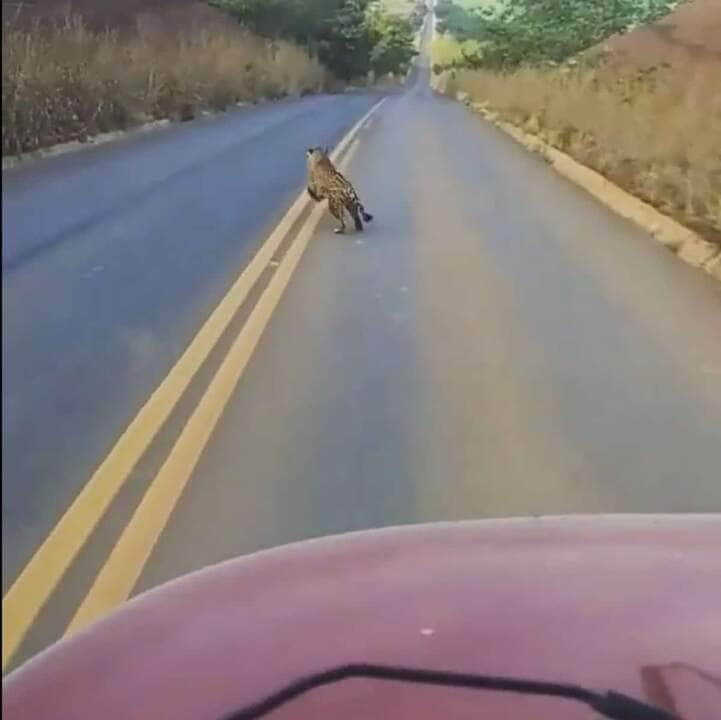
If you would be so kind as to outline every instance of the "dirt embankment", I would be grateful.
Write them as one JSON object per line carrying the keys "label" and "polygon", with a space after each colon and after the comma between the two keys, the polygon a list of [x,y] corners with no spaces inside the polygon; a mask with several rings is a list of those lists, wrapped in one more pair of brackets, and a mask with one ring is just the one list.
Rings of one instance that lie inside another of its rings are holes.
{"label": "dirt embankment", "polygon": [[[721,246],[721,27],[721,0],[690,0],[659,21],[612,38],[562,68],[524,67],[510,73],[498,73],[487,70],[466,70],[444,74],[446,92],[452,95],[462,92],[472,104],[480,104],[502,120],[541,138],[545,143],[569,155],[714,244]],[[600,54],[604,55],[604,63],[584,62]]]}
{"label": "dirt embankment", "polygon": [[721,73],[721,0],[693,0],[681,5],[660,21],[635,29],[629,33],[611,38],[601,46],[606,53],[611,67],[617,70],[636,68],[642,69],[663,64],[674,66],[684,66],[717,62]]}

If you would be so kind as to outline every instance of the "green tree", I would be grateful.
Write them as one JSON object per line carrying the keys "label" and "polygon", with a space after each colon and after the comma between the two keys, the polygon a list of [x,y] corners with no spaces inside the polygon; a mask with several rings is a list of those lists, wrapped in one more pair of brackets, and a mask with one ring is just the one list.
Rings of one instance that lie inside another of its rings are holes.
{"label": "green tree", "polygon": [[482,49],[476,54],[466,58],[466,64],[505,69],[520,65],[562,61],[597,44],[607,37],[634,25],[648,22],[666,13],[673,5],[673,0],[546,0],[519,0],[500,6],[500,10],[468,10],[449,0],[440,0],[436,12],[441,20],[440,29],[451,33],[459,39],[476,39]]}
{"label": "green tree", "polygon": [[367,19],[370,39],[372,47],[370,58],[370,66],[376,75],[380,76],[393,72],[403,72],[417,52],[414,45],[414,27],[412,21],[404,17],[385,13],[379,5],[374,5],[368,10]]}
{"label": "green tree", "polygon": [[252,31],[267,38],[287,38],[305,46],[323,62],[338,78],[348,81],[354,78],[363,77],[371,70],[380,75],[405,69],[415,53],[413,40],[418,18],[406,18],[386,13],[380,3],[372,3],[368,0],[210,0],[213,4],[227,12]]}
{"label": "green tree", "polygon": [[326,23],[327,31],[318,57],[340,78],[346,80],[365,75],[370,68],[371,41],[365,12],[367,3],[360,0],[346,0],[342,7],[330,16]]}
{"label": "green tree", "polygon": [[271,38],[281,37],[290,39],[309,48],[333,72],[340,78],[348,80],[355,76],[365,74],[369,68],[371,47],[366,20],[366,10],[369,0],[209,0],[213,4],[227,12],[255,33]]}

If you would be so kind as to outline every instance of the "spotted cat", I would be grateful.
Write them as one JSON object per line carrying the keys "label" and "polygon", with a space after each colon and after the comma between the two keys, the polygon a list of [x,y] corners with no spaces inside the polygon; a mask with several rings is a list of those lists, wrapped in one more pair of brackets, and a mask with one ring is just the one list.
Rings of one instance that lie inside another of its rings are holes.
{"label": "spotted cat", "polygon": [[346,229],[345,218],[345,210],[349,213],[353,219],[357,231],[363,231],[363,221],[370,222],[374,217],[367,213],[351,183],[335,168],[329,157],[328,149],[316,147],[307,149],[308,186],[307,190],[312,199],[317,202],[327,199],[330,213],[340,222],[340,226],[335,229],[335,233],[344,233]]}

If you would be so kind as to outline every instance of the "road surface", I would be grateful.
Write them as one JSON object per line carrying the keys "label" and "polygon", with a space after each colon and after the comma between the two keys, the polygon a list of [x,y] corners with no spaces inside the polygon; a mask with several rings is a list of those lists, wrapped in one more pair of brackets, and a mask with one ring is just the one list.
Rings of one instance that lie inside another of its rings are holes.
{"label": "road surface", "polygon": [[[336,144],[380,99],[373,93],[311,98],[257,107],[7,172],[3,176],[3,623],[16,622],[12,612],[39,604],[22,622],[8,668],[37,651],[105,606],[208,563],[299,539],[370,527],[435,520],[552,513],[721,511],[721,285],[677,260],[659,244],[553,173],[548,166],[462,106],[429,92],[426,62],[402,92],[390,94],[364,123],[344,154],[348,173],[375,219],[363,234],[335,235],[331,218],[323,216],[284,291],[275,292],[276,276],[313,221],[305,210],[160,428],[94,524],[93,510],[71,516],[70,537],[81,537],[77,554],[46,538],[278,222],[303,187],[305,147]],[[250,325],[259,332],[238,378],[217,392],[213,381]],[[27,581],[21,573],[41,546],[48,553],[43,568],[60,568],[58,586]],[[275,293],[271,311],[258,321],[256,309]],[[206,419],[222,410],[216,425]]]}

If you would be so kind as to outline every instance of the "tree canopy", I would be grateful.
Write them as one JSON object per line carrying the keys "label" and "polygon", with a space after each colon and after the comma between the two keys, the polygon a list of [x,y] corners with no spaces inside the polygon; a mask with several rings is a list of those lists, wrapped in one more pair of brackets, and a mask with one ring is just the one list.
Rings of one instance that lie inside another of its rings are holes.
{"label": "tree canopy", "polygon": [[271,38],[287,38],[305,46],[339,78],[348,81],[372,71],[379,75],[404,70],[414,55],[414,20],[387,13],[379,3],[372,3],[367,0],[212,0],[214,4],[230,14],[255,33]]}

